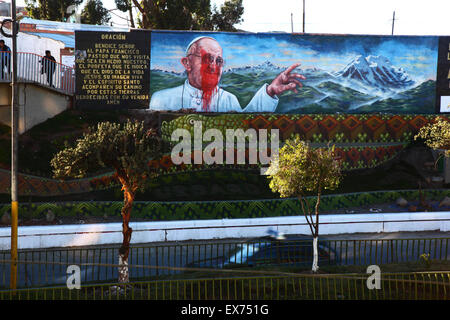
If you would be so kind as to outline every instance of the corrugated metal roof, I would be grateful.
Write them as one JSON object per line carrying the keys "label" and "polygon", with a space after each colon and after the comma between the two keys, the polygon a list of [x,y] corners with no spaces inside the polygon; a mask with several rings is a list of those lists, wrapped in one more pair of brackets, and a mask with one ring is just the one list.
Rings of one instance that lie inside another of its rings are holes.
{"label": "corrugated metal roof", "polygon": [[33,19],[28,17],[24,17],[19,23],[35,24],[37,29],[45,30],[66,31],[75,31],[79,30],[88,31],[122,31],[122,32],[131,30],[129,28],[108,26],[102,25],[94,25],[73,23],[42,20]]}
{"label": "corrugated metal roof", "polygon": [[33,35],[45,38],[49,38],[55,40],[60,41],[64,43],[66,48],[75,48],[75,36],[73,35],[66,35],[50,33],[38,33],[28,32],[24,32],[24,33]]}

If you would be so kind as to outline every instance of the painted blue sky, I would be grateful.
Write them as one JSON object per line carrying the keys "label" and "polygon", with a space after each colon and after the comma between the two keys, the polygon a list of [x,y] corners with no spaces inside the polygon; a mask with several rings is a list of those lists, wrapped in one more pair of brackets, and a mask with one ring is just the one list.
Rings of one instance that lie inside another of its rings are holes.
{"label": "painted blue sky", "polygon": [[170,71],[181,72],[185,70],[180,62],[190,41],[201,35],[207,35],[216,39],[221,45],[223,49],[225,62],[225,69],[258,64],[268,61],[278,66],[286,67],[297,62],[302,63],[301,68],[318,68],[330,72],[338,71],[342,69],[358,55],[366,57],[370,55],[381,55],[387,57],[394,66],[403,68],[415,81],[422,81],[430,79],[436,80],[438,37],[426,36],[352,36],[300,35],[284,33],[256,33],[258,34],[195,32],[154,32],[152,33],[151,52],[151,67]]}

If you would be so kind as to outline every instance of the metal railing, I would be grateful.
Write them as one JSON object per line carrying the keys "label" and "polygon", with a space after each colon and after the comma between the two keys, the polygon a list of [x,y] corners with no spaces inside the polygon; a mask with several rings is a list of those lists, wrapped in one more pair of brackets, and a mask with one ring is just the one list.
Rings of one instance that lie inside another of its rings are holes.
{"label": "metal railing", "polygon": [[[17,52],[17,77],[18,81],[32,83],[36,83],[46,87],[50,87],[61,91],[68,94],[74,94],[75,90],[75,71],[73,67],[70,67],[54,61],[52,61],[45,57],[33,53],[21,52]],[[0,52],[0,63],[3,62],[0,66],[0,82],[11,82],[11,53],[3,51],[4,52]]]}
{"label": "metal railing", "polygon": [[367,283],[368,274],[321,274],[311,275],[301,274],[285,276],[241,277],[194,279],[136,282],[125,284],[106,284],[84,285],[79,289],[70,290],[66,287],[58,287],[11,290],[0,291],[0,300],[147,300],[299,300],[303,299],[312,300],[428,300],[446,300],[450,298],[450,272],[420,272],[418,273],[390,273],[382,274],[379,289],[369,289]]}
{"label": "metal railing", "polygon": [[[252,260],[248,258],[262,246],[274,243],[269,240],[254,240],[246,242],[236,241],[216,241],[205,243],[150,244],[145,246],[132,246],[128,257],[130,280],[147,280],[154,277],[176,275],[188,272],[192,269],[208,268],[222,272],[231,266],[249,266]],[[69,265],[77,265],[81,267],[81,283],[111,282],[118,279],[118,246],[82,248],[57,248],[33,250],[20,250],[18,254],[18,287],[33,287],[65,284],[68,277],[66,270]],[[320,259],[319,266],[332,265],[343,266],[356,265],[363,266],[375,264],[379,265],[397,263],[420,262],[425,264],[430,261],[450,261],[449,238],[421,239],[351,240],[320,240],[320,245],[330,253]],[[280,248],[272,245],[274,256],[260,256],[259,263],[266,265],[303,266],[307,268],[311,267],[311,260],[304,255],[313,256],[309,253],[297,254],[306,248],[311,248],[312,240],[294,240],[290,245],[295,249],[288,251],[282,258],[275,256]],[[10,251],[0,251],[0,289],[9,287],[10,266],[8,261],[10,257]]]}

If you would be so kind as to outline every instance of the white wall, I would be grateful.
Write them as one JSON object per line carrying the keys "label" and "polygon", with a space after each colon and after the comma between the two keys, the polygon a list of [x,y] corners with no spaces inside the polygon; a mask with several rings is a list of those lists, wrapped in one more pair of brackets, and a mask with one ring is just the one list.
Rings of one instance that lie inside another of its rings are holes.
{"label": "white wall", "polygon": [[[60,60],[60,49],[66,48],[63,42],[43,37],[33,35],[22,32],[19,31],[17,41],[17,51],[20,52],[34,53],[41,56],[44,56],[46,50],[50,50],[52,55],[59,64]],[[3,39],[8,46],[11,47],[11,38],[6,38],[0,35],[0,39]]]}
{"label": "white wall", "polygon": [[[37,85],[28,83],[19,83],[18,88],[19,124],[18,132],[21,134],[30,129],[34,126],[47,120],[48,119],[53,117],[67,109],[71,106],[71,97]],[[6,94],[4,94],[0,101],[0,122],[9,126],[11,125],[11,114],[10,101],[4,102]],[[0,94],[11,91],[9,83],[0,83]]]}
{"label": "white wall", "polygon": [[74,68],[75,68],[75,56],[73,55],[62,55],[61,60],[61,64]]}

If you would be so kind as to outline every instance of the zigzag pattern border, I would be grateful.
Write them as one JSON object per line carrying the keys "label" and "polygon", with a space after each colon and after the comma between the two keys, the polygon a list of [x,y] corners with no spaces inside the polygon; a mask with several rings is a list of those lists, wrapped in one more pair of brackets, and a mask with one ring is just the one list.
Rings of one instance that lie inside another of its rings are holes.
{"label": "zigzag pattern border", "polygon": [[[292,216],[302,215],[301,207],[297,199],[293,198],[285,199],[250,200],[242,201],[164,202],[157,202],[135,201],[133,208],[132,217],[152,221],[189,220],[212,219],[250,218],[263,217]],[[63,202],[59,203],[19,203],[20,218],[44,218],[47,211],[51,210],[59,217],[76,217],[80,218],[91,216],[95,217],[114,216],[119,217],[123,202]],[[420,194],[419,190],[407,190],[381,191],[354,193],[322,196],[320,209],[325,215],[327,210],[338,209],[361,206],[374,205],[386,202],[393,202],[400,197],[408,199],[419,199]],[[422,191],[426,198],[438,200],[450,195],[450,189],[427,189]],[[0,204],[0,216],[11,210],[11,204]],[[307,197],[311,204],[315,201],[315,197]]]}

